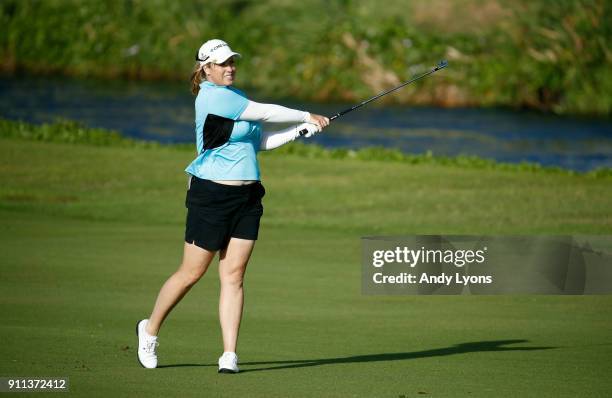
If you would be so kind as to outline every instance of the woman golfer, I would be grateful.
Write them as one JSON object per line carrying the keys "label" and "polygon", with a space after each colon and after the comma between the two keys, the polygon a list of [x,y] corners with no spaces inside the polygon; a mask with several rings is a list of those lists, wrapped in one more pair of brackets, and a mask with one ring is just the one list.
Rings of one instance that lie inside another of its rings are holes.
{"label": "woman golfer", "polygon": [[[248,100],[242,92],[232,87],[235,78],[236,68],[234,61],[240,54],[233,52],[226,42],[217,39],[208,41],[201,46],[196,57],[197,62],[192,77],[192,92],[197,96],[195,102],[195,123],[197,158],[185,169],[191,176],[186,198],[187,216],[183,260],[177,271],[165,282],[159,293],[150,317],[137,323],[138,347],[138,360],[144,368],[155,368],[157,364],[157,335],[164,320],[172,309],[204,274],[217,252],[219,253],[220,296],[219,303],[219,315],[223,341],[223,353],[219,359],[219,373],[238,373],[236,349],[244,299],[243,280],[246,268],[256,240],[263,209],[261,200],[266,191],[260,182],[260,173],[256,155],[258,151],[274,149],[299,137],[299,132],[306,129],[306,137],[314,135],[329,124],[329,118],[276,105],[258,103]],[[258,121],[290,123],[303,123],[280,131],[263,132]]]}

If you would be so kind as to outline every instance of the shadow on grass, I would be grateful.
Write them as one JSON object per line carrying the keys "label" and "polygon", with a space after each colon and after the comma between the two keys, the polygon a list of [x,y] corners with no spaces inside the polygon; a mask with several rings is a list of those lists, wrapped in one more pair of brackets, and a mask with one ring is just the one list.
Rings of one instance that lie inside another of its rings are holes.
{"label": "shadow on grass", "polygon": [[[252,362],[244,362],[240,363],[241,366],[258,365],[275,365],[257,368],[247,369],[242,369],[240,373],[244,373],[256,371],[288,369],[335,364],[375,362],[405,360],[461,354],[475,352],[527,351],[554,349],[559,347],[548,347],[544,346],[536,347],[504,347],[510,344],[525,343],[529,340],[515,340],[502,340],[461,343],[450,347],[420,351],[397,353],[387,353],[363,355],[334,358],[307,359],[276,361]],[[218,366],[215,364],[177,364],[159,366],[158,368],[188,367],[195,366]]]}

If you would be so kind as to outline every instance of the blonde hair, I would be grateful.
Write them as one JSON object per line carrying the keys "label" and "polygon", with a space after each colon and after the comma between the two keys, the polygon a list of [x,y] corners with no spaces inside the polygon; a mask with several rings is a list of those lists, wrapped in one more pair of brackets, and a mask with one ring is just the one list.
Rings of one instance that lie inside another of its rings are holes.
{"label": "blonde hair", "polygon": [[205,74],[204,67],[199,64],[201,63],[197,62],[196,61],[191,77],[191,91],[193,95],[197,95],[198,94],[200,89],[200,85],[205,79]]}

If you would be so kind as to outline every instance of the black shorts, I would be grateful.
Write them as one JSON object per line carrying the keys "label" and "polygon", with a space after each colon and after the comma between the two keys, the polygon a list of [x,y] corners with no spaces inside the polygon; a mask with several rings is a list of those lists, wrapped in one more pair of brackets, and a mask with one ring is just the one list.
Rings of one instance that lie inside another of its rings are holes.
{"label": "black shorts", "polygon": [[186,198],[187,216],[186,224],[185,241],[210,251],[215,251],[226,248],[231,237],[252,240],[257,240],[261,216],[263,215],[263,208],[261,200],[265,194],[265,190],[261,182],[238,186],[220,184],[193,176]]}

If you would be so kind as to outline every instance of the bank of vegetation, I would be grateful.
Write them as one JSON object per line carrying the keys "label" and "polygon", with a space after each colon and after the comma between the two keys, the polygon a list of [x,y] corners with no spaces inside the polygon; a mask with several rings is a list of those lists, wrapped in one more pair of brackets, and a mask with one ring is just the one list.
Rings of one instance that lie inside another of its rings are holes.
{"label": "bank of vegetation", "polygon": [[264,94],[318,101],[354,101],[403,81],[435,64],[441,58],[449,59],[450,67],[432,78],[404,90],[387,100],[410,104],[432,104],[444,106],[496,106],[525,107],[560,113],[609,115],[612,108],[612,24],[611,4],[603,0],[515,1],[505,0],[407,1],[345,0],[261,1],[221,0],[178,2],[167,0],[36,1],[32,0],[5,0],[0,3],[0,68],[6,73],[61,74],[110,78],[122,77],[144,79],[186,79],[194,63],[195,51],[205,38],[222,37],[244,56],[240,64],[241,86],[250,85]]}

